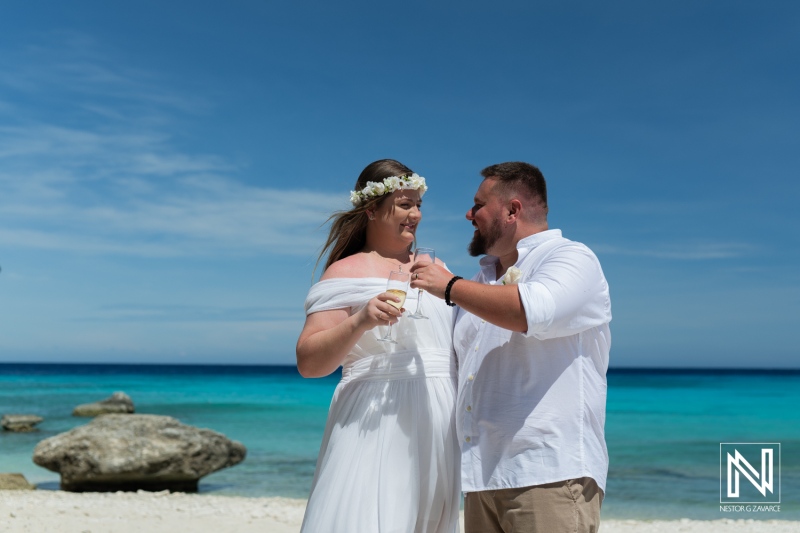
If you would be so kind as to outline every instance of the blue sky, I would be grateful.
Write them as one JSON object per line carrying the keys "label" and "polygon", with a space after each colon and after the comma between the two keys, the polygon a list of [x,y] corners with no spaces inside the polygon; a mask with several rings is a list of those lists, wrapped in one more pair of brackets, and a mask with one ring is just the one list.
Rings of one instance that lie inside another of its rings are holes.
{"label": "blue sky", "polygon": [[464,217],[485,165],[519,159],[539,165],[548,180],[551,226],[596,250],[612,287],[612,366],[798,367],[797,323],[800,318],[800,186],[800,6],[792,2],[444,2],[362,3],[204,1],[114,3],[33,1],[0,8],[0,361],[291,364],[303,317],[302,306],[330,211],[347,207],[348,193],[361,169],[376,158],[398,158],[429,180],[419,244],[434,247],[454,272],[469,277],[477,266],[465,250],[472,233]]}

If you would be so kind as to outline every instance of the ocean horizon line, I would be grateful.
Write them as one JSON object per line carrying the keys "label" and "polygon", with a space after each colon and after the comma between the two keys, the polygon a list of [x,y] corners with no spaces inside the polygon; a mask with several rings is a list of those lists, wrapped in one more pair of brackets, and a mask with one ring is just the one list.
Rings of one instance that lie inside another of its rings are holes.
{"label": "ocean horizon line", "polygon": [[[224,369],[232,371],[259,371],[273,373],[286,373],[297,372],[295,364],[254,364],[232,363],[187,363],[119,362],[107,363],[70,361],[70,362],[45,361],[29,362],[14,361],[4,362],[0,361],[0,369],[15,369],[20,370],[37,368],[41,369],[59,367],[62,371],[66,367],[71,369],[86,368],[101,368],[125,370],[140,369],[157,369],[161,370],[168,369],[182,370],[193,369],[199,370],[210,369],[217,371]],[[682,374],[707,375],[711,374],[742,375],[750,375],[754,374],[765,375],[787,374],[796,375],[800,374],[800,367],[795,368],[785,367],[648,367],[610,366],[607,374]],[[341,367],[333,373],[341,373]]]}

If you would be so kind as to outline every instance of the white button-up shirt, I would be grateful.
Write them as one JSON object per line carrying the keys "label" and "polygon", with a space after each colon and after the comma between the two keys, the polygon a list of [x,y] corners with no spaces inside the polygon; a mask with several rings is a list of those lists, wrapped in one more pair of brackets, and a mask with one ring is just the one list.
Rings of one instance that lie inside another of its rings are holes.
{"label": "white button-up shirt", "polygon": [[[500,328],[458,308],[455,321],[454,343],[459,363],[459,386],[456,419],[462,457],[462,488],[465,492],[532,486],[583,477],[592,477],[605,492],[608,463],[604,434],[606,395],[606,375],[610,343],[609,323],[611,316],[608,286],[597,258],[585,245],[562,238],[560,230],[547,230],[522,239],[517,245],[519,256],[515,266],[523,272],[518,286],[528,325],[526,334]],[[472,280],[489,284],[502,284],[496,277],[496,257],[488,256],[481,260],[481,270]]]}

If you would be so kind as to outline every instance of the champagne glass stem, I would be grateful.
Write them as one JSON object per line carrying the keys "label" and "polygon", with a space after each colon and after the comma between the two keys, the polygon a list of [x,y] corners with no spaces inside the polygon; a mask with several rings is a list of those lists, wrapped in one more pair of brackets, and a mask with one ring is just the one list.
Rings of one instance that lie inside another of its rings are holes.
{"label": "champagne glass stem", "polygon": [[396,342],[392,337],[392,324],[388,319],[387,321],[388,325],[387,326],[387,331],[385,335],[378,340],[389,343],[396,344]]}
{"label": "champagne glass stem", "polygon": [[[433,264],[435,263],[435,251],[431,248],[417,248],[414,252],[414,264],[420,261],[424,261]],[[407,316],[414,319],[428,319],[428,317],[423,313],[422,302],[424,291],[419,288],[416,311],[412,314]]]}

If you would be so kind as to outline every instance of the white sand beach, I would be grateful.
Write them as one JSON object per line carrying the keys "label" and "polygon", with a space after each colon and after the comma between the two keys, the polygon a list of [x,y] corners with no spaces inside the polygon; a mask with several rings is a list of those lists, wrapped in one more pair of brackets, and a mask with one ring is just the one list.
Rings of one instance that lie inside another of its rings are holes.
{"label": "white sand beach", "polygon": [[[197,533],[295,533],[299,531],[306,502],[299,499],[275,498],[247,498],[168,493],[74,493],[38,490],[34,491],[0,491],[0,530],[9,533],[173,533],[177,531],[191,531]],[[604,520],[601,527],[602,533],[800,533],[800,522],[773,520],[723,520],[711,521],[676,520],[667,521]]]}

